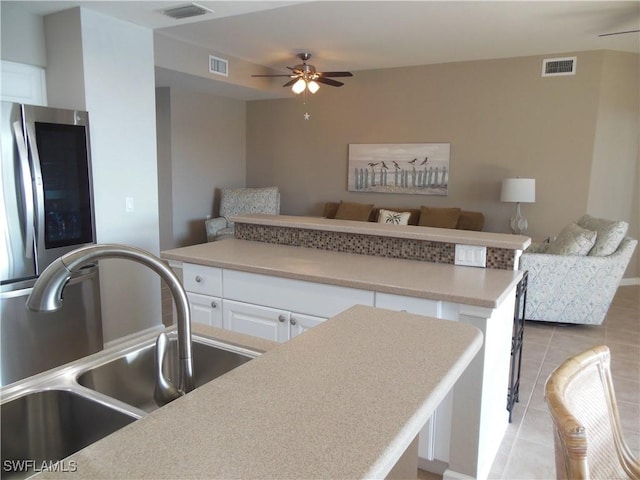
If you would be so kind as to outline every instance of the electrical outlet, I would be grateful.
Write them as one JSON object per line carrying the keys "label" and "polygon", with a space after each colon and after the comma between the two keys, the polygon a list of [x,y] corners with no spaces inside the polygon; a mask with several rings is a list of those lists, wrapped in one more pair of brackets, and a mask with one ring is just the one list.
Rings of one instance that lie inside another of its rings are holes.
{"label": "electrical outlet", "polygon": [[486,247],[482,246],[473,246],[471,245],[455,244],[455,265],[480,267],[485,268],[486,266]]}
{"label": "electrical outlet", "polygon": [[134,211],[134,198],[132,197],[125,197],[125,212],[129,213]]}

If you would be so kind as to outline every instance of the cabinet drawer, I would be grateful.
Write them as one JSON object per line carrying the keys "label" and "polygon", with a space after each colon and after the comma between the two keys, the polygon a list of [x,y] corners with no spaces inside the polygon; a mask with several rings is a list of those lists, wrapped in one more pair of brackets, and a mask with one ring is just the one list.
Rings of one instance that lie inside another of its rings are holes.
{"label": "cabinet drawer", "polygon": [[438,318],[442,318],[442,312],[441,310],[442,302],[434,300],[384,293],[376,292],[375,297],[375,306],[381,308],[385,308],[393,310],[405,311],[409,313],[434,317]]}
{"label": "cabinet drawer", "polygon": [[185,291],[215,296],[222,296],[222,270],[219,268],[185,263],[183,266],[183,280]]}
{"label": "cabinet drawer", "polygon": [[224,269],[223,273],[224,281],[224,288],[223,297],[244,302],[292,311],[327,318],[334,316],[352,306],[358,304],[373,306],[374,293],[370,291],[271,276]]}

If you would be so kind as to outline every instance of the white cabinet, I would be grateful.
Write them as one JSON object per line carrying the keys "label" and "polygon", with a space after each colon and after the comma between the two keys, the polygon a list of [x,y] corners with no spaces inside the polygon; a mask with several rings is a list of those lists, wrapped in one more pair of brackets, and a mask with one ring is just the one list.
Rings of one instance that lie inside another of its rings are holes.
{"label": "white cabinet", "polygon": [[222,269],[219,268],[185,263],[183,266],[183,284],[186,291],[189,292],[219,297],[222,297]]}
{"label": "white cabinet", "polygon": [[259,274],[223,269],[223,298],[235,300],[247,303],[281,309],[324,318],[332,317],[356,304],[374,306],[374,292],[360,289]]}
{"label": "white cabinet", "polygon": [[[421,462],[448,462],[450,445],[451,429],[451,417],[453,397],[453,389],[443,400],[420,433],[419,440],[418,454]],[[376,292],[375,299],[375,306],[379,308],[386,308],[421,315],[452,320],[457,320],[457,308],[451,303],[421,298]],[[421,463],[420,467],[430,469],[427,465]]]}
{"label": "white cabinet", "polygon": [[356,304],[374,305],[374,292],[358,289],[252,273],[223,269],[222,275],[223,317],[223,328],[280,342],[288,340],[332,317]]}
{"label": "white cabinet", "polygon": [[405,296],[401,295],[375,292],[375,307],[384,308],[421,315],[451,320],[458,320],[459,310],[458,305],[453,303],[422,298]]}
{"label": "white cabinet", "polygon": [[282,342],[288,340],[288,325],[289,319],[288,312],[272,308],[224,299],[223,304],[223,328],[236,332],[255,336],[273,341]]}
{"label": "white cabinet", "polygon": [[288,340],[319,324],[326,319],[319,317],[296,313],[284,310],[225,299],[223,303],[222,314],[223,318],[222,323],[223,328],[240,333],[247,334],[274,341],[283,342]]}
{"label": "white cabinet", "polygon": [[303,333],[309,329],[315,327],[327,319],[319,317],[297,313],[291,313],[289,321],[290,329],[290,338],[294,338],[294,337]]}
{"label": "white cabinet", "polygon": [[220,328],[223,328],[222,314],[222,299],[218,297],[214,297],[210,296],[187,292],[187,296],[190,304],[191,318],[192,322],[204,324]]}
{"label": "white cabinet", "polygon": [[37,66],[7,61],[3,60],[0,67],[1,79],[0,84],[1,88],[0,93],[0,100],[5,101],[46,106],[47,102],[46,80],[45,69]]}
{"label": "white cabinet", "polygon": [[216,327],[223,328],[222,315],[222,270],[218,268],[192,264],[183,264],[183,284],[186,291],[190,306],[192,322],[201,323]]}

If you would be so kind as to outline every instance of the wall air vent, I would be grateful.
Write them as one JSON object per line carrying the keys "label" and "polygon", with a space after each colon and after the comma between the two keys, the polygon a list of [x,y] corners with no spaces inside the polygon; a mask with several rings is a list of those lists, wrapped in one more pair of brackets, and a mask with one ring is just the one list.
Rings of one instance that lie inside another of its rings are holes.
{"label": "wall air vent", "polygon": [[213,11],[195,3],[191,3],[162,10],[162,13],[166,15],[175,19],[183,19],[196,16],[202,15],[208,13],[213,13]]}
{"label": "wall air vent", "polygon": [[552,76],[558,76],[575,75],[576,71],[577,57],[565,57],[563,58],[543,59],[542,75],[543,77]]}
{"label": "wall air vent", "polygon": [[209,57],[209,69],[210,73],[214,73],[219,75],[228,76],[228,60],[224,59],[211,55]]}

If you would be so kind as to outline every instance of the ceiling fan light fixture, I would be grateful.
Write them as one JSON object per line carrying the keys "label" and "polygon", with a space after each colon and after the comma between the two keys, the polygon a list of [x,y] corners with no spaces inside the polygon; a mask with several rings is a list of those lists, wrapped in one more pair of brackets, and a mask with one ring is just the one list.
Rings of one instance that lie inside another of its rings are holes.
{"label": "ceiling fan light fixture", "polygon": [[292,87],[292,91],[296,94],[299,94],[303,92],[307,86],[305,81],[302,77],[294,83]]}
{"label": "ceiling fan light fixture", "polygon": [[316,81],[312,80],[307,83],[307,87],[309,91],[313,94],[314,94],[319,90],[320,86]]}

